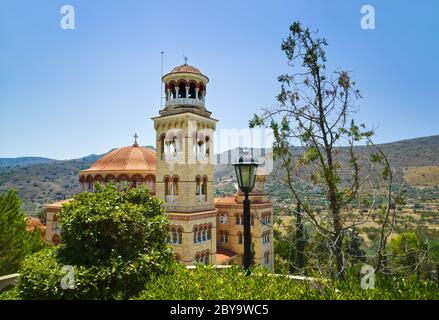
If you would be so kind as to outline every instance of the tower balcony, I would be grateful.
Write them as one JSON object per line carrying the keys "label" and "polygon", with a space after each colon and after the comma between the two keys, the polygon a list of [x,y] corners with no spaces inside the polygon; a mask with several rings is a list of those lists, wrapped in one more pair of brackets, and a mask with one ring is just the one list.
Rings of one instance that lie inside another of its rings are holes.
{"label": "tower balcony", "polygon": [[203,107],[204,105],[204,99],[184,98],[173,98],[175,99],[170,99],[166,101],[166,107],[178,106],[182,105],[186,106],[190,106]]}

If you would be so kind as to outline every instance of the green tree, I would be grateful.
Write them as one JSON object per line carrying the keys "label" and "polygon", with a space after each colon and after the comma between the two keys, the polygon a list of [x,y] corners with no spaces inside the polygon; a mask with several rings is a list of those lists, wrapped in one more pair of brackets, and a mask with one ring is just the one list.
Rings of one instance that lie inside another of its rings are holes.
{"label": "green tree", "polygon": [[26,231],[26,218],[24,212],[20,210],[21,202],[15,191],[10,190],[0,195],[0,275],[10,274],[18,271],[21,262],[27,255],[43,248],[44,244],[41,238],[40,230],[36,229],[32,232]]}
{"label": "green tree", "polygon": [[345,249],[347,257],[350,261],[352,265],[359,262],[365,262],[366,260],[366,253],[364,249],[364,240],[359,234],[356,228],[354,227],[348,231],[346,242],[346,249]]}
{"label": "green tree", "polygon": [[[78,194],[69,203],[64,205],[59,215],[62,245],[30,257],[23,263],[18,286],[22,297],[32,299],[102,299],[129,298],[142,290],[150,277],[165,272],[173,263],[172,251],[166,243],[168,221],[164,209],[160,200],[150,195],[148,189],[143,187],[118,189],[114,184],[96,185],[96,192],[89,192]],[[71,265],[75,271],[74,289],[62,290],[60,281],[64,274],[62,270],[63,265]]]}
{"label": "green tree", "polygon": [[[272,129],[274,134],[273,156],[280,163],[282,170],[274,173],[274,179],[284,185],[302,210],[295,210],[298,223],[298,235],[304,234],[303,219],[311,222],[328,240],[328,248],[335,260],[336,275],[343,279],[345,270],[345,260],[343,254],[343,239],[347,230],[355,225],[363,223],[362,219],[347,224],[342,212],[356,200],[361,187],[370,177],[368,166],[361,166],[361,161],[380,163],[384,166],[383,176],[387,176],[390,170],[381,153],[373,159],[368,159],[369,155],[359,152],[356,146],[362,142],[374,146],[371,140],[373,133],[363,125],[357,125],[352,115],[358,109],[357,102],[361,95],[349,73],[343,70],[331,72],[327,72],[326,39],[318,37],[316,33],[307,28],[302,27],[298,21],[290,25],[290,33],[282,44],[282,49],[295,73],[281,75],[278,79],[281,84],[281,91],[277,98],[278,105],[265,110],[262,115],[255,115],[250,122],[250,127],[267,127]],[[326,198],[324,211],[317,215],[313,209],[318,199]],[[305,181],[306,185],[313,186],[317,193],[303,192],[297,184],[298,180]],[[296,253],[301,254],[303,245],[299,236],[296,240]],[[341,147],[345,147],[344,152],[346,161],[341,162]],[[293,143],[301,143],[301,148],[295,148]],[[304,261],[303,257],[298,256],[295,261]]]}
{"label": "green tree", "polygon": [[390,242],[390,250],[393,257],[391,267],[396,269],[400,271],[408,271],[412,272],[416,270],[419,266],[421,262],[421,258],[426,255],[425,254],[424,246],[421,241],[418,237],[415,232],[410,231],[408,232],[404,232],[394,237]]}

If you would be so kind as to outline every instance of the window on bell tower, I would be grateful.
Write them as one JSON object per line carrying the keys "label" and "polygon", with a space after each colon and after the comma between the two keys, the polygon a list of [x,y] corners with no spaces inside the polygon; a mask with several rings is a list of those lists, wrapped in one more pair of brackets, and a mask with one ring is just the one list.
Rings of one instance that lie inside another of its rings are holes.
{"label": "window on bell tower", "polygon": [[195,91],[196,85],[194,83],[190,83],[189,88],[189,98],[194,99],[196,98]]}
{"label": "window on bell tower", "polygon": [[184,82],[180,82],[179,86],[178,95],[179,98],[186,98],[186,87]]}
{"label": "window on bell tower", "polygon": [[201,188],[201,192],[202,190],[201,195],[202,195],[204,199],[202,200],[207,201],[207,177],[205,177],[204,176],[203,181]]}

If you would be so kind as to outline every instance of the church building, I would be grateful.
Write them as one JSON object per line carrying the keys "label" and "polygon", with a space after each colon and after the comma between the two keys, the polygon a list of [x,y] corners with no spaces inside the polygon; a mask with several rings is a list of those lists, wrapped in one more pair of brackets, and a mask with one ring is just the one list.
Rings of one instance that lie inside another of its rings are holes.
{"label": "church building", "polygon": [[[154,195],[162,200],[167,211],[169,222],[169,241],[174,251],[176,260],[186,265],[194,265],[198,263],[223,265],[224,264],[242,264],[244,251],[243,242],[243,195],[239,192],[232,196],[214,199],[215,163],[213,151],[214,135],[217,121],[205,107],[206,89],[209,79],[196,68],[185,63],[162,77],[166,97],[164,108],[153,118],[156,141],[156,151],[137,145],[137,134],[133,145],[113,150],[101,158],[89,168],[79,173],[80,192],[94,192],[94,182],[106,183],[112,181],[116,183],[129,183],[131,187],[146,185]],[[272,205],[264,191],[265,176],[259,175],[254,189],[250,195],[251,207],[251,229],[255,262],[273,270],[274,264],[272,229]],[[66,200],[46,205],[46,242],[57,245],[62,240],[56,218]]]}

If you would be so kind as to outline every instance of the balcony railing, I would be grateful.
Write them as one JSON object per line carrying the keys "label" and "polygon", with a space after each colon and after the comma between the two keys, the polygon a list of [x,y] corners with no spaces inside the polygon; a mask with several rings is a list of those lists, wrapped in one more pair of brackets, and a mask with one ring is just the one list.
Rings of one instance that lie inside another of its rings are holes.
{"label": "balcony railing", "polygon": [[166,106],[185,105],[191,105],[198,106],[202,107],[204,105],[204,101],[200,99],[184,98],[178,98],[174,99],[171,99],[166,102]]}

